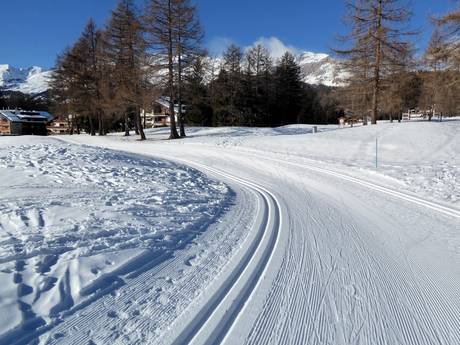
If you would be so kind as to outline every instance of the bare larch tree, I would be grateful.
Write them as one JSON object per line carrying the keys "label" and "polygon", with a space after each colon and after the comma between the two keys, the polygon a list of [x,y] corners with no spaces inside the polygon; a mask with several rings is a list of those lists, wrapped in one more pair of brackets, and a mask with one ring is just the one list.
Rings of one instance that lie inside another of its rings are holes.
{"label": "bare larch tree", "polygon": [[344,65],[350,73],[350,83],[358,79],[366,83],[365,89],[370,91],[371,122],[376,125],[379,111],[379,98],[382,87],[382,82],[395,66],[399,66],[404,62],[407,55],[408,36],[413,35],[415,31],[409,31],[406,27],[412,15],[409,5],[406,0],[347,0],[348,12],[345,17],[345,21],[351,29],[349,34],[340,38],[346,48],[334,50],[341,56],[347,59]]}
{"label": "bare larch tree", "polygon": [[[170,139],[176,139],[180,137],[176,126],[175,107],[174,100],[175,96],[174,77],[174,52],[175,48],[174,41],[175,35],[174,31],[175,27],[175,20],[174,15],[173,0],[147,0],[144,19],[144,25],[146,29],[148,41],[153,62],[167,68],[167,85],[169,96],[170,128]],[[160,73],[163,71],[160,68]]]}
{"label": "bare larch tree", "polygon": [[203,31],[199,19],[197,11],[197,7],[191,4],[190,0],[173,0],[174,26],[174,37],[175,51],[177,62],[177,90],[178,112],[178,123],[181,137],[185,137],[183,102],[183,79],[184,69],[191,67],[196,59],[204,53],[202,47]]}
{"label": "bare larch tree", "polygon": [[107,35],[107,49],[111,64],[114,68],[114,75],[120,106],[124,110],[125,130],[125,135],[129,136],[129,115],[133,114],[134,118],[136,131],[140,134],[142,140],[146,140],[140,115],[140,109],[142,105],[142,98],[143,70],[146,60],[146,49],[147,45],[144,36],[144,29],[138,16],[136,10],[133,0],[121,0],[116,8],[113,12],[106,29]]}

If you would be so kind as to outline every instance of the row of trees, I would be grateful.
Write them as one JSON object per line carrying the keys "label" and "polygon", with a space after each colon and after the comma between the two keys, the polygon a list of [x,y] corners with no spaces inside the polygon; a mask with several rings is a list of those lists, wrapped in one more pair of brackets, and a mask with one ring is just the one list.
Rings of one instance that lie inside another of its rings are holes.
{"label": "row of trees", "polygon": [[350,35],[341,37],[344,47],[335,51],[344,58],[344,68],[348,71],[349,77],[347,81],[348,86],[341,90],[341,103],[343,107],[364,116],[370,115],[372,123],[376,123],[378,118],[385,114],[391,117],[399,116],[405,110],[418,107],[431,110],[430,119],[432,114],[459,114],[459,55],[460,11],[453,12],[442,18],[433,19],[436,26],[429,47],[421,60],[416,60],[412,40],[420,33],[407,29],[412,15],[408,1],[402,0],[347,0],[348,12],[345,18],[350,28]]}
{"label": "row of trees", "polygon": [[72,115],[73,126],[78,132],[81,125],[93,135],[97,132],[102,136],[109,130],[124,130],[127,136],[132,127],[145,140],[140,109],[151,109],[154,99],[165,95],[169,96],[171,115],[186,104],[186,116],[181,112],[171,117],[170,139],[185,136],[184,123],[217,126],[224,125],[275,126],[296,123],[334,123],[346,111],[362,115],[365,121],[369,114],[373,124],[380,117],[400,118],[401,112],[414,108],[431,109],[431,113],[456,114],[459,110],[459,89],[460,59],[459,54],[460,10],[434,20],[436,25],[429,47],[421,60],[415,59],[415,50],[411,42],[418,33],[407,29],[412,14],[406,0],[347,0],[348,10],[346,20],[350,28],[350,34],[342,37],[343,47],[335,51],[343,60],[343,67],[349,73],[344,87],[331,88],[306,85],[296,58],[288,52],[275,62],[266,47],[259,45],[245,50],[234,45],[229,46],[222,58],[214,59],[207,56],[202,46],[203,31],[197,16],[197,8],[187,0],[145,0],[142,12],[136,9],[133,0],[121,0],[104,28],[99,28],[90,20],[78,41],[59,57],[52,85],[53,100],[59,113]]}
{"label": "row of trees", "polygon": [[[104,135],[109,130],[124,130],[127,136],[131,127],[145,140],[140,109],[151,109],[153,101],[161,95],[168,95],[170,100],[170,113],[186,104],[188,124],[205,125],[227,125],[272,126],[303,122],[323,122],[334,121],[339,115],[337,104],[327,88],[313,87],[304,83],[300,67],[292,54],[287,53],[278,61],[274,61],[265,47],[258,45],[246,51],[234,45],[229,46],[222,59],[210,59],[201,46],[203,32],[197,17],[197,9],[187,0],[146,0],[142,12],[137,10],[132,0],[121,0],[104,29],[98,29],[91,19],[87,25],[78,41],[58,58],[52,86],[52,94],[57,113],[71,115],[72,126],[78,133],[82,125],[91,135]],[[176,116],[171,116],[171,139],[184,136],[185,113],[177,114],[177,130],[175,121]]]}
{"label": "row of trees", "polygon": [[435,19],[436,27],[424,56],[424,62],[427,67],[426,78],[426,86],[422,100],[424,106],[432,106],[437,112],[445,114],[458,114],[460,110],[460,9],[448,14],[441,18]]}
{"label": "row of trees", "polygon": [[197,60],[190,72],[185,79],[186,87],[185,98],[187,102],[187,121],[192,124],[221,126],[227,125],[262,126],[274,126],[297,123],[326,123],[339,115],[336,104],[326,97],[330,89],[310,86],[304,83],[302,73],[295,56],[287,52],[277,61],[273,61],[268,50],[263,45],[256,45],[245,52],[239,47],[232,44],[226,50],[221,61],[204,58]]}
{"label": "row of trees", "polygon": [[0,109],[32,109],[40,111],[49,111],[50,103],[46,94],[46,93],[41,94],[37,95],[29,95],[16,91],[0,91]]}
{"label": "row of trees", "polygon": [[[98,131],[100,135],[105,135],[107,130],[123,126],[127,136],[132,125],[143,141],[145,138],[140,113],[142,109],[148,108],[154,98],[167,90],[171,100],[178,99],[181,103],[182,73],[202,52],[200,45],[202,34],[195,7],[187,0],[146,0],[142,14],[136,8],[133,0],[121,0],[104,29],[97,29],[94,21],[90,20],[78,41],[61,55],[58,60],[52,83],[52,94],[58,113],[72,115],[73,126],[79,132],[79,125],[84,124],[93,136]],[[179,134],[176,127],[175,116],[171,116],[171,138],[178,138]],[[178,120],[181,134],[184,135],[182,116],[178,115]],[[174,105],[171,101],[170,111],[174,115]]]}

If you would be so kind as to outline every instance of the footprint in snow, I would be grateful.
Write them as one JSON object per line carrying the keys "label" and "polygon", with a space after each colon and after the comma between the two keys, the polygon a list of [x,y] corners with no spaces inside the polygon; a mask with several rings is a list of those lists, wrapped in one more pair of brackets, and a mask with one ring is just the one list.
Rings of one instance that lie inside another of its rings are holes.
{"label": "footprint in snow", "polygon": [[188,259],[186,259],[184,263],[186,263],[184,264],[191,267],[196,266],[196,262],[197,256],[195,255],[190,256]]}
{"label": "footprint in snow", "polygon": [[108,317],[113,318],[117,318],[118,316],[118,314],[114,311],[112,310],[108,312],[107,315]]}
{"label": "footprint in snow", "polygon": [[160,304],[165,305],[169,304],[169,299],[166,295],[162,294],[157,298],[157,300]]}

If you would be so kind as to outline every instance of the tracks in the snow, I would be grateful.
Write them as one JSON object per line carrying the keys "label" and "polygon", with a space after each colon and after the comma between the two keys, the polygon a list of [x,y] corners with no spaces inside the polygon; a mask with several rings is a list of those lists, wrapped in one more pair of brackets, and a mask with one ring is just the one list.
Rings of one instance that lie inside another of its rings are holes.
{"label": "tracks in the snow", "polygon": [[[218,344],[225,340],[226,335],[250,298],[268,263],[270,256],[273,252],[276,240],[272,239],[272,244],[263,245],[260,243],[257,248],[249,248],[240,263],[225,280],[218,280],[219,289],[211,296],[194,315],[191,322],[185,327],[173,343],[175,345],[187,343],[200,344]],[[416,205],[423,207],[450,217],[460,219],[460,211],[410,194],[398,191],[369,182],[335,171],[312,165],[303,164],[280,159],[264,157],[264,159],[274,162],[286,164],[341,179]],[[203,170],[208,171],[216,175],[248,187],[256,191],[265,199],[264,203],[269,209],[272,202],[272,209],[281,217],[281,208],[276,199],[269,191],[260,186],[206,166],[184,161],[184,163],[197,166]],[[260,227],[258,232],[265,231],[265,236],[271,232],[270,236],[274,237],[274,231],[279,233],[280,223],[271,226],[267,225]],[[254,263],[250,257],[258,256],[263,255],[258,263]],[[253,247],[258,242],[254,240]],[[263,236],[262,232],[259,236]]]}
{"label": "tracks in the snow", "polygon": [[[255,224],[253,236],[249,238],[218,276],[214,278],[211,284],[188,308],[169,329],[174,329],[167,341],[176,344],[192,343],[197,344],[211,344],[224,342],[229,335],[234,335],[234,326],[239,323],[239,315],[244,315],[255,291],[262,280],[269,266],[277,245],[282,221],[282,208],[275,195],[264,187],[222,171],[195,162],[178,159],[174,160],[199,169],[251,190],[257,195],[259,210]],[[254,151],[245,153],[261,160],[288,165],[356,184],[400,200],[420,206],[450,217],[460,219],[460,211],[440,204],[356,178],[341,172],[323,168],[317,165],[297,162],[265,156],[262,151]],[[288,273],[283,273],[284,283],[295,274],[300,275],[304,274],[298,267],[311,267],[312,260],[307,260],[308,264],[299,264],[298,257],[293,256],[288,264],[292,266]],[[277,320],[272,316],[261,321],[268,338],[269,331]],[[311,282],[307,281],[314,294],[319,296],[318,301],[323,301],[325,294],[317,289],[311,277]],[[302,284],[293,291],[297,294],[309,293]],[[388,270],[376,262],[376,275]],[[274,285],[281,295],[286,291],[281,288],[281,284]],[[275,299],[273,306],[278,306],[283,300]],[[303,319],[308,316],[305,311],[298,316]],[[298,251],[303,261],[306,252]],[[317,273],[312,267],[312,278]],[[162,158],[171,159],[167,156],[156,155]],[[389,279],[389,275],[378,280]],[[300,309],[301,304],[293,306]],[[312,242],[317,245],[315,237]],[[311,252],[315,252],[316,248],[312,248]],[[285,323],[285,327],[289,327],[289,323]],[[317,322],[314,317],[312,323]],[[368,270],[365,266],[362,271]],[[353,227],[347,229],[354,231]],[[388,296],[392,293],[389,289]],[[309,241],[298,241],[302,243]]]}
{"label": "tracks in the snow", "polygon": [[[400,192],[387,187],[385,187],[357,178],[330,169],[322,168],[317,166],[298,163],[282,159],[263,157],[264,160],[285,164],[301,168],[326,175],[332,176],[337,178],[363,186],[369,189],[377,191],[417,205],[425,207],[448,216],[460,219],[460,210],[445,206],[438,203],[421,198],[404,192]],[[251,152],[250,154],[261,158],[258,154]]]}
{"label": "tracks in the snow", "polygon": [[184,163],[195,167],[254,191],[259,197],[259,213],[255,225],[256,231],[254,235],[240,251],[240,255],[236,256],[229,265],[229,269],[221,279],[214,279],[214,285],[206,293],[210,293],[201,302],[199,307],[194,309],[188,316],[190,322],[184,326],[175,339],[172,344],[183,344],[187,343],[202,344],[215,344],[220,343],[224,340],[238,316],[242,312],[264,274],[268,266],[278,240],[282,221],[281,207],[275,195],[265,188],[259,185],[216,169],[192,162],[180,160]]}

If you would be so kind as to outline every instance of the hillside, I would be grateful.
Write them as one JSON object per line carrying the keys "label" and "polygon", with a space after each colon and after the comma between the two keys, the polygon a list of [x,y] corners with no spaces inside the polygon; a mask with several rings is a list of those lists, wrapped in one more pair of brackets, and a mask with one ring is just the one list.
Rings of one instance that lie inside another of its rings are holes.
{"label": "hillside", "polygon": [[[46,92],[49,88],[49,82],[53,72],[49,70],[36,66],[25,68],[18,68],[8,64],[0,65],[0,91],[15,91],[30,95],[36,95]],[[338,86],[343,85],[343,79],[346,75],[340,68],[339,63],[330,56],[326,54],[307,52],[303,52],[297,57],[306,83],[315,85]],[[218,64],[222,60],[218,58]]]}
{"label": "hillside", "polygon": [[0,91],[17,91],[26,94],[33,95],[43,93],[49,89],[49,79],[52,75],[52,71],[35,66],[27,68],[19,68],[6,64],[0,65]]}

